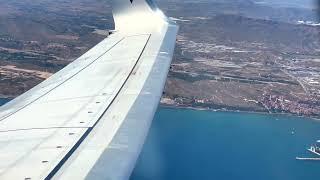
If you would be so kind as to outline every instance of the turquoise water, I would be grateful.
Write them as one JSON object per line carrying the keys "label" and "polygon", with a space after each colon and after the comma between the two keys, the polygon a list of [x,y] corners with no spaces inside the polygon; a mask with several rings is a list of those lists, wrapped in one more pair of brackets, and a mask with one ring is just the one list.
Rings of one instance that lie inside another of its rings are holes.
{"label": "turquoise water", "polygon": [[10,99],[4,98],[0,98],[0,106],[8,102],[9,100],[10,102]]}
{"label": "turquoise water", "polygon": [[305,149],[320,138],[320,122],[314,120],[290,116],[280,115],[269,115],[244,113],[222,112],[199,111],[184,109],[165,108],[160,107],[156,115],[145,144],[134,171],[130,180],[209,180],[216,179],[220,180],[224,179],[228,180],[232,179],[255,180],[272,180],[320,179],[320,161],[301,161],[295,160],[295,156],[310,157],[314,157]]}

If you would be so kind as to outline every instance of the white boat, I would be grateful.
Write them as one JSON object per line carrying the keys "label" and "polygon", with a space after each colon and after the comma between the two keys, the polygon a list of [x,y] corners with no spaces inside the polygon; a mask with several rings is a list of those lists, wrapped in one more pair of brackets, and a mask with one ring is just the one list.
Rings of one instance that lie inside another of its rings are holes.
{"label": "white boat", "polygon": [[309,151],[315,154],[320,156],[320,147],[319,147],[316,145],[312,145],[309,149],[308,147],[308,151]]}

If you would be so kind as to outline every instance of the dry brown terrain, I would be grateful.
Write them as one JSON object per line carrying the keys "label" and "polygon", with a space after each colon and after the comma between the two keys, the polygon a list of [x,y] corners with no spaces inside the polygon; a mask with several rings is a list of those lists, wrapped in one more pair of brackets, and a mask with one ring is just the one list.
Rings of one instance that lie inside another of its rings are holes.
{"label": "dry brown terrain", "polygon": [[[320,51],[319,27],[315,9],[275,7],[257,4],[249,0],[231,0],[227,1],[217,0],[186,1],[170,0],[164,0],[159,2],[162,9],[180,25],[180,29],[173,61],[170,71],[162,103],[168,105],[187,107],[266,112],[283,112],[311,116],[320,116]],[[55,1],[47,0],[0,0],[0,97],[15,97],[34,86],[78,57],[108,35],[108,29],[113,29],[113,23],[110,6],[108,2],[97,0],[59,0]]]}
{"label": "dry brown terrain", "polygon": [[109,4],[101,1],[93,1],[85,0],[69,1],[59,0],[55,1],[43,0],[16,0],[8,1],[0,0],[0,88],[0,96],[13,98],[31,88],[68,64],[106,37],[106,34],[102,34],[101,31],[113,29],[113,22]]}
{"label": "dry brown terrain", "polygon": [[167,13],[174,17],[180,26],[180,33],[177,40],[176,52],[169,75],[164,97],[162,103],[168,105],[202,108],[230,110],[273,112],[284,112],[302,115],[320,117],[320,41],[319,37],[320,27],[317,23],[301,24],[301,20],[306,22],[306,19],[317,20],[312,14],[312,10],[288,8],[276,8],[257,5],[249,1],[239,1],[235,0],[228,2],[216,1],[186,2],[168,1]]}

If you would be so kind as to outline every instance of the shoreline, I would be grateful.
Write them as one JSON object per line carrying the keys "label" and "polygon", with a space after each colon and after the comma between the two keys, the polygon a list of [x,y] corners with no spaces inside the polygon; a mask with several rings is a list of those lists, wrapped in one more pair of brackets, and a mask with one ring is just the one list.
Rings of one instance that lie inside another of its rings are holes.
{"label": "shoreline", "polygon": [[181,106],[177,105],[160,103],[159,106],[162,107],[169,108],[186,109],[199,111],[203,111],[220,112],[227,112],[244,113],[256,114],[269,115],[278,115],[295,117],[306,118],[313,120],[320,121],[320,117],[314,117],[299,115],[294,114],[290,113],[280,112],[281,113],[265,112],[252,111],[236,110],[218,109],[214,109],[198,107],[185,106]]}
{"label": "shoreline", "polygon": [[[181,106],[173,104],[169,104],[161,103],[160,101],[159,106],[167,108],[168,108],[187,109],[199,111],[203,111],[220,112],[226,112],[245,113],[257,114],[268,115],[279,115],[290,116],[295,117],[308,118],[312,120],[320,121],[320,117],[315,117],[299,115],[294,114],[290,113],[280,112],[275,113],[273,112],[252,111],[238,110],[218,109],[215,109],[199,107],[185,106]],[[0,97],[0,100],[9,100],[6,102],[8,102],[15,98],[9,97]]]}

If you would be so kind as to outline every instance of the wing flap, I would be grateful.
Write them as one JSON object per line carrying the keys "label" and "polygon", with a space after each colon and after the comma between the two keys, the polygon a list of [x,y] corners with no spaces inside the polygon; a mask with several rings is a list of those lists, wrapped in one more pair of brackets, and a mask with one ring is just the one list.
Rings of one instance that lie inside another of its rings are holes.
{"label": "wing flap", "polygon": [[7,160],[0,163],[0,175],[1,179],[22,179],[31,177],[34,179],[43,179],[52,171],[80,140],[85,134],[99,119],[116,97],[135,67],[148,41],[150,35],[137,35],[125,37],[109,51],[92,62],[76,74],[55,88],[54,91],[50,91],[33,102],[2,120],[0,124],[0,144],[10,143],[6,146],[0,146],[0,154]]}
{"label": "wing flap", "polygon": [[0,132],[24,129],[42,128],[81,127],[89,127],[93,125],[107,108],[127,79],[138,60],[148,40],[149,35],[137,35],[124,38],[113,48],[80,71],[75,75],[63,83],[58,86],[52,91],[44,95],[32,103],[20,110],[19,113],[14,113],[2,120],[0,124]]}
{"label": "wing flap", "polygon": [[[98,123],[73,154],[69,158],[69,159],[60,169],[54,177],[57,179],[80,179],[85,177],[88,179],[129,179],[130,175],[143,144],[144,140],[162,94],[173,52],[177,30],[177,26],[169,26],[151,34],[149,41],[136,67],[123,88],[108,110],[101,118]],[[80,173],[78,169],[84,169]]]}

